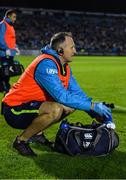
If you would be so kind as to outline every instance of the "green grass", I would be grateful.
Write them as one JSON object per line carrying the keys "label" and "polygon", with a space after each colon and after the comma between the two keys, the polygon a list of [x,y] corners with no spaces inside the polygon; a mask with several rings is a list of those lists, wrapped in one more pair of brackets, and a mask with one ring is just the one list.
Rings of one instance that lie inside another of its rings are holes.
{"label": "green grass", "polygon": [[[116,124],[116,130],[119,135],[120,139],[120,144],[118,148],[113,152],[109,155],[105,157],[70,157],[66,155],[62,155],[58,153],[51,152],[51,150],[44,146],[42,147],[32,143],[32,147],[38,154],[37,158],[32,158],[24,157],[18,154],[12,147],[12,143],[16,136],[16,135],[21,133],[21,131],[14,129],[7,125],[5,121],[3,116],[0,116],[0,179],[68,179],[91,179],[89,178],[98,179],[122,179],[126,178],[126,117],[125,113],[113,112],[113,117]],[[117,105],[121,106],[126,107],[126,57],[79,57],[74,57],[73,62],[69,65],[71,65],[73,71],[73,75],[75,76],[81,87],[87,94],[88,96],[92,97],[94,101],[100,101],[113,102]],[[73,122],[80,121],[83,123],[88,123],[93,120],[85,113],[81,111],[77,111],[68,117],[69,121]],[[58,123],[50,128],[45,132],[48,138],[53,139],[59,125]],[[34,57],[30,56],[25,57],[21,56],[19,58],[25,67],[32,61]],[[12,85],[19,77],[12,77],[11,80]],[[2,98],[3,94],[0,94],[0,98]]]}

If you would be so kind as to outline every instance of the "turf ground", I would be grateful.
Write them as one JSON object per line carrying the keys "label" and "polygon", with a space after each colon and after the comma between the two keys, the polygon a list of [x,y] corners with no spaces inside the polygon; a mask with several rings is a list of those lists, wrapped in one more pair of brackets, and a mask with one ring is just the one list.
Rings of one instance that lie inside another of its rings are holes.
{"label": "turf ground", "polygon": [[[4,119],[4,118],[1,114],[0,117],[0,179],[92,179],[122,179],[126,178],[126,113],[118,112],[113,112],[113,117],[116,124],[116,130],[119,135],[120,139],[120,144],[118,148],[108,156],[104,157],[70,157],[66,155],[62,155],[57,153],[51,152],[51,150],[45,146],[42,147],[35,144],[31,144],[34,151],[38,153],[38,157],[32,158],[24,157],[18,154],[12,147],[12,143],[15,138],[17,134],[21,133],[21,131],[12,128],[8,126]],[[105,101],[110,103],[112,102],[116,104],[121,106],[126,107],[126,57],[74,57],[74,61],[70,64],[74,75],[79,83],[82,89],[86,92],[88,96],[92,97],[94,101]],[[77,111],[68,117],[69,121],[73,122],[79,121],[83,123],[88,123],[93,120],[85,113],[81,111]],[[59,124],[57,124],[48,129],[45,133],[49,139],[54,139]],[[22,63],[25,67],[33,60],[34,56],[20,56],[19,58]],[[12,85],[19,77],[12,77],[11,80]],[[3,94],[0,94],[0,98],[2,98]]]}

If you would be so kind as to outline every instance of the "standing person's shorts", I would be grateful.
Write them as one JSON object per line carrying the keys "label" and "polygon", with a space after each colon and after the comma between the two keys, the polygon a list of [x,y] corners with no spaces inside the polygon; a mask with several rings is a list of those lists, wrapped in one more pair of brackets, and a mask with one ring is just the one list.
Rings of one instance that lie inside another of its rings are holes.
{"label": "standing person's shorts", "polygon": [[5,104],[4,105],[3,112],[6,122],[12,127],[18,129],[26,129],[38,115],[40,104],[41,106],[42,102],[34,101],[30,101],[32,102],[24,103],[18,106],[14,106],[12,107]]}

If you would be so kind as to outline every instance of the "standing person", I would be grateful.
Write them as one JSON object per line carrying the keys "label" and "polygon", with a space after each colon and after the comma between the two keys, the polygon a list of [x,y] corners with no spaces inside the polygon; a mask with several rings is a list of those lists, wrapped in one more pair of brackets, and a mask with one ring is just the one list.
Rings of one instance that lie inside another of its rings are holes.
{"label": "standing person", "polygon": [[111,113],[110,109],[102,103],[93,102],[91,98],[88,97],[78,84],[72,74],[72,71],[69,65],[70,62],[72,62],[72,57],[76,52],[74,41],[71,33],[67,32],[59,32],[52,37],[49,45],[42,48],[42,53],[27,67],[25,71],[20,78],[17,83],[14,84],[10,90],[3,99],[4,105],[4,117],[8,124],[14,128],[19,129],[25,129],[21,134],[17,136],[12,146],[17,149],[22,155],[29,155],[33,156],[36,155],[30,147],[28,143],[30,137],[34,141],[36,141],[43,144],[43,134],[39,134],[51,126],[55,123],[60,121],[66,116],[75,111],[76,109],[88,112],[90,115],[90,110],[102,117],[108,117]]}
{"label": "standing person", "polygon": [[[6,64],[11,65],[13,62],[14,57],[16,54],[17,53],[19,54],[20,52],[18,48],[16,46],[16,37],[14,28],[14,24],[16,20],[16,11],[12,9],[10,9],[6,11],[5,16],[1,22],[0,23],[0,60],[1,66],[5,65]],[[8,92],[10,88],[10,85],[9,80],[10,80],[9,76],[7,76],[1,75],[0,80],[0,92],[4,92],[2,91]]]}

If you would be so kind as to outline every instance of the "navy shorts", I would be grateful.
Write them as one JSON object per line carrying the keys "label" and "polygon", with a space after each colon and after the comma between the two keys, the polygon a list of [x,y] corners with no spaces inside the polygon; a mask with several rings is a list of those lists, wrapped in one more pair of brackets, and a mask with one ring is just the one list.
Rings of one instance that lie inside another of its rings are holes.
{"label": "navy shorts", "polygon": [[5,104],[4,105],[3,112],[6,122],[12,127],[18,129],[26,129],[38,115],[39,108],[42,103],[42,102],[35,101],[31,101],[31,102],[20,104],[22,105],[16,106],[11,107]]}

